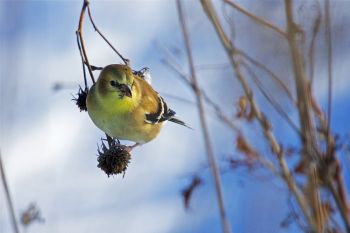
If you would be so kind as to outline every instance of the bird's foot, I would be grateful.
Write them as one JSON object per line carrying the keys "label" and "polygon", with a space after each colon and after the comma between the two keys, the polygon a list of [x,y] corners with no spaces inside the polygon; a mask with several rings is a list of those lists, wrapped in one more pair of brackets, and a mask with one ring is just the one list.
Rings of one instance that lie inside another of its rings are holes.
{"label": "bird's foot", "polygon": [[126,146],[125,150],[129,152],[129,153],[136,147],[142,144],[138,143],[135,143],[134,145],[130,146]]}
{"label": "bird's foot", "polygon": [[126,146],[121,144],[118,138],[113,138],[106,134],[107,139],[106,139],[110,148],[113,147],[118,148],[116,147],[122,148],[129,153],[136,147],[142,144],[138,143],[134,143],[136,144],[130,146]]}

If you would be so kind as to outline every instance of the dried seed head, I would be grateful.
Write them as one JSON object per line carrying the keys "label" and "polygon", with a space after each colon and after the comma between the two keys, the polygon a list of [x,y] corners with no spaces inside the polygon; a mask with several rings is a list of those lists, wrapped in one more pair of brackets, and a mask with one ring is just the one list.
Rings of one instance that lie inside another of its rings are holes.
{"label": "dried seed head", "polygon": [[108,149],[107,146],[102,142],[101,149],[102,150],[98,149],[98,154],[99,154],[97,159],[98,163],[97,167],[101,168],[108,176],[108,177],[111,175],[115,175],[123,173],[123,175],[124,175],[131,158],[131,157],[130,153],[126,150],[126,146],[115,143],[113,143]]}
{"label": "dried seed head", "polygon": [[75,101],[77,106],[79,107],[80,111],[87,111],[86,103],[86,99],[88,94],[88,90],[87,87],[84,91],[80,86],[79,88],[79,92],[78,90],[77,97],[73,99],[71,99]]}

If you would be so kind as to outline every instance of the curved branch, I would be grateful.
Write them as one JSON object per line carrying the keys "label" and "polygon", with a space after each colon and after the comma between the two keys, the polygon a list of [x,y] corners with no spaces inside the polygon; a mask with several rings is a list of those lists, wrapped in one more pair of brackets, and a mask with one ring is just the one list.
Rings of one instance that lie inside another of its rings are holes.
{"label": "curved branch", "polygon": [[95,83],[95,81],[90,64],[88,58],[85,47],[85,45],[82,33],[84,17],[87,6],[88,8],[89,2],[88,0],[84,0],[80,16],[78,28],[76,32],[79,36],[80,43],[83,56],[84,63],[88,64],[87,65],[90,76],[93,83]]}

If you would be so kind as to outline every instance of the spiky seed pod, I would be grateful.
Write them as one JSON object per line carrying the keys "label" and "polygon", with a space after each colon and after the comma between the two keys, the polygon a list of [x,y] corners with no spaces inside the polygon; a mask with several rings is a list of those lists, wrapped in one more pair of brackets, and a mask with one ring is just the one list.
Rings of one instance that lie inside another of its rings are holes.
{"label": "spiky seed pod", "polygon": [[77,94],[77,97],[73,99],[76,103],[77,106],[79,107],[80,111],[87,111],[86,103],[86,99],[88,94],[88,90],[87,87],[84,91],[80,86]]}
{"label": "spiky seed pod", "polygon": [[99,154],[97,159],[98,163],[97,167],[98,167],[104,171],[108,176],[108,177],[111,175],[115,175],[123,173],[123,175],[124,175],[130,161],[131,157],[130,153],[126,150],[126,146],[115,143],[113,143],[109,148],[102,142],[101,149],[102,150],[98,149],[98,154]]}

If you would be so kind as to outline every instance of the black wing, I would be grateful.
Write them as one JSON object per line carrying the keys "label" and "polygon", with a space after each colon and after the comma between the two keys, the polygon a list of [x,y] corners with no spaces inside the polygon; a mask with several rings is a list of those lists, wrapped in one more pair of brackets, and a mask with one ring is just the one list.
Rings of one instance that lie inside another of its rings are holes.
{"label": "black wing", "polygon": [[176,112],[169,108],[163,98],[158,94],[158,111],[155,113],[146,114],[145,117],[145,122],[147,123],[154,124],[162,122],[167,120],[184,126],[188,128],[193,129],[187,125],[186,124],[186,123],[176,117],[175,116]]}
{"label": "black wing", "polygon": [[146,114],[145,116],[145,120],[147,123],[154,124],[168,120],[175,116],[176,112],[169,108],[163,98],[159,95],[158,96],[158,111],[154,113]]}

